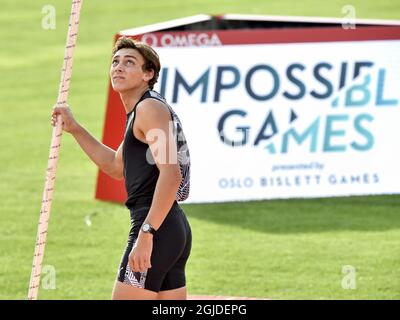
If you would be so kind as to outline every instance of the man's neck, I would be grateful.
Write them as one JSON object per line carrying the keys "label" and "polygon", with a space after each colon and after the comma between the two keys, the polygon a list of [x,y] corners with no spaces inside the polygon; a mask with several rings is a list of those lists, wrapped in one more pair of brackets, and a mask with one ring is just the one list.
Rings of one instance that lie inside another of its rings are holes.
{"label": "man's neck", "polygon": [[149,89],[146,85],[146,87],[135,90],[120,93],[120,97],[123,103],[126,113],[128,113],[132,111],[140,99],[143,95]]}

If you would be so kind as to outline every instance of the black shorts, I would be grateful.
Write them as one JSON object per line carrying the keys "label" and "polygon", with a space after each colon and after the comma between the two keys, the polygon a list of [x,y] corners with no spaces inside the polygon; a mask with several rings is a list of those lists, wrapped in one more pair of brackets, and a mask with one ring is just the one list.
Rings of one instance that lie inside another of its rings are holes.
{"label": "black shorts", "polygon": [[172,207],[162,224],[153,237],[153,248],[151,258],[151,263],[152,267],[145,272],[134,272],[130,269],[128,261],[129,255],[138,236],[141,226],[145,219],[150,208],[150,204],[138,204],[130,208],[131,220],[131,228],[127,244],[120,266],[118,276],[118,281],[137,287],[142,288],[156,292],[175,289],[186,286],[185,271],[185,266],[190,254],[192,239],[190,226],[183,211],[176,201]]}

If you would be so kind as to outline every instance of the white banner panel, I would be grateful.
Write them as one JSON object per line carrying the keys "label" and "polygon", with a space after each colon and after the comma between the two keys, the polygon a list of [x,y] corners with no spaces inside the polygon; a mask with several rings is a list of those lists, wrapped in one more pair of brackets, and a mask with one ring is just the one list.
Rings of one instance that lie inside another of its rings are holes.
{"label": "white banner panel", "polygon": [[188,202],[212,202],[299,197],[315,197],[393,193],[400,193],[400,142],[400,40],[331,41],[327,42],[238,44],[182,47],[157,47],[163,67],[156,89],[164,95],[181,119],[191,152],[192,164],[191,192]]}

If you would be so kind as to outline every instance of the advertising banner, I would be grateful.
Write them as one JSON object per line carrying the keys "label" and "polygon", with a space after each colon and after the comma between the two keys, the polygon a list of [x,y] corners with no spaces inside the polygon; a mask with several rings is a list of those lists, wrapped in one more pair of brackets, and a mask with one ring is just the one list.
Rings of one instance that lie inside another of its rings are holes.
{"label": "advertising banner", "polygon": [[[282,198],[339,196],[396,193],[400,193],[400,141],[400,27],[363,27],[352,30],[337,28],[317,28],[282,30],[240,30],[197,32],[161,32],[142,35],[140,39],[155,47],[161,58],[162,68],[155,90],[161,93],[180,117],[191,152],[191,190],[188,202],[216,202]],[[124,109],[115,105],[118,96],[109,101],[108,108]],[[120,191],[117,200],[122,201],[124,194]],[[113,141],[123,139],[114,133]]]}

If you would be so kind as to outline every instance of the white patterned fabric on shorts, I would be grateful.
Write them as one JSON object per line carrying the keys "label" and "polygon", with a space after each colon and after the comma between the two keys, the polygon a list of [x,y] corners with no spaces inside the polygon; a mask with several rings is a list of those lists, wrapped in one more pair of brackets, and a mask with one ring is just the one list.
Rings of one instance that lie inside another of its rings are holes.
{"label": "white patterned fabric on shorts", "polygon": [[132,286],[140,288],[144,288],[147,272],[133,272],[130,267],[128,262],[126,269],[124,280],[124,283]]}

